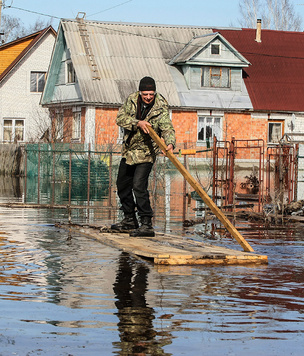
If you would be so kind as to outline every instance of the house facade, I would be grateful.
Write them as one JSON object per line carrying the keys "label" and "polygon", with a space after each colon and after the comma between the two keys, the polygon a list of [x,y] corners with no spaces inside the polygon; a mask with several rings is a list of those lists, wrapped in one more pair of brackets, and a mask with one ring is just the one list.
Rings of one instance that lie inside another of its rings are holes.
{"label": "house facade", "polygon": [[19,142],[38,141],[49,126],[49,111],[40,106],[40,98],[43,90],[56,36],[56,33],[51,26],[41,31],[0,46],[0,141],[5,143],[14,142]]}
{"label": "house facade", "polygon": [[[140,79],[147,75],[155,79],[158,91],[168,99],[172,121],[176,131],[177,141],[180,145],[187,144],[187,147],[198,148],[208,146],[215,135],[218,141],[229,141],[233,138],[241,140],[250,140],[261,139],[267,142],[277,143],[285,132],[302,130],[304,106],[300,100],[304,81],[304,77],[294,75],[293,79],[299,92],[293,89],[289,78],[281,74],[285,66],[287,72],[294,63],[289,55],[282,55],[282,46],[293,46],[292,36],[297,36],[298,56],[300,55],[304,34],[288,32],[282,42],[281,31],[267,31],[259,43],[256,39],[256,30],[233,29],[227,30],[202,27],[99,22],[76,19],[61,21],[45,87],[41,100],[42,106],[50,109],[53,120],[52,137],[54,141],[89,143],[95,145],[121,142],[122,134],[115,121],[118,110],[128,95],[137,90]],[[284,99],[286,92],[285,87],[289,91],[288,98],[293,97],[293,102]],[[299,56],[298,69],[303,65]],[[276,60],[282,56],[286,59],[283,61]]]}

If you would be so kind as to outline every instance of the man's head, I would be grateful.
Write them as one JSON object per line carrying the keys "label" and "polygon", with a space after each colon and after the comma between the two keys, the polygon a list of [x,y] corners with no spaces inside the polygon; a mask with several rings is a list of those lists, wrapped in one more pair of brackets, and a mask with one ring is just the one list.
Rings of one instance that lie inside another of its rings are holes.
{"label": "man's head", "polygon": [[142,99],[144,103],[149,104],[154,100],[155,93],[156,89],[156,85],[154,79],[150,77],[146,76],[140,80],[139,87],[140,94]]}

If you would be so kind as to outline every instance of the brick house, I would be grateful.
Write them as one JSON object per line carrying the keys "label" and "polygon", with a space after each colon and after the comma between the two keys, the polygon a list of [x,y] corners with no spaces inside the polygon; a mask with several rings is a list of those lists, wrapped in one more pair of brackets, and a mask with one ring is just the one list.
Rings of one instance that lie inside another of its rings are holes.
{"label": "brick house", "polygon": [[266,142],[276,142],[288,131],[300,131],[303,124],[301,93],[304,87],[304,77],[296,72],[301,69],[301,54],[304,38],[304,33],[263,30],[261,43],[256,40],[256,30],[237,29],[225,30],[194,26],[183,26],[98,22],[78,18],[74,20],[61,20],[46,85],[40,103],[51,110],[53,117],[53,138],[63,141],[97,144],[120,142],[121,133],[115,122],[117,111],[128,95],[137,89],[139,81],[143,76],[150,75],[156,80],[157,90],[168,99],[178,143],[187,143],[189,147],[204,147],[215,135],[218,140],[245,139],[262,139]]}
{"label": "brick house", "polygon": [[40,138],[44,131],[49,125],[49,116],[47,110],[41,107],[40,102],[41,94],[43,90],[55,40],[56,33],[51,26],[40,31],[25,37],[20,38],[12,42],[0,46],[0,141],[5,143],[10,142],[22,142],[36,140]]}

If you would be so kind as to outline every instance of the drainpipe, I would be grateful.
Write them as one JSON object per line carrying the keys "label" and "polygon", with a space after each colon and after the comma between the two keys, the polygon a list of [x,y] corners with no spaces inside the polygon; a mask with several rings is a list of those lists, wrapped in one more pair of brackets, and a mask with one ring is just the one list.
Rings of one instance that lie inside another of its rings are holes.
{"label": "drainpipe", "polygon": [[260,43],[261,41],[261,19],[257,19],[257,26],[256,33],[256,37],[255,41]]}

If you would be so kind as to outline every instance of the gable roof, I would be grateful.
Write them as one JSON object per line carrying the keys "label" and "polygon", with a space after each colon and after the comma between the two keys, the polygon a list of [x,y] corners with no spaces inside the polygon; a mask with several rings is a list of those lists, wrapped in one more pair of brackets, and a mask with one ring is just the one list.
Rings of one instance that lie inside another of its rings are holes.
{"label": "gable roof", "polygon": [[0,82],[7,76],[14,67],[18,64],[40,39],[44,37],[47,33],[51,32],[56,37],[56,31],[50,26],[37,32],[0,46]]}
{"label": "gable roof", "polygon": [[[235,57],[234,62],[230,61],[230,65],[239,67],[242,66],[247,66],[250,64],[247,59],[242,56],[223,36],[218,33],[211,33],[201,36],[192,38],[188,44],[170,61],[170,64],[176,64],[196,62],[199,57],[200,53],[205,50],[206,47],[216,40],[218,40],[224,44],[230,51]],[[213,64],[216,62],[212,59]]]}
{"label": "gable roof", "polygon": [[261,42],[255,42],[256,33],[256,29],[241,29],[239,30],[217,30],[240,52],[249,60],[252,65],[244,69],[244,80],[254,108],[255,110],[268,111],[304,112],[304,107],[304,32],[293,32],[269,30],[262,30]]}
{"label": "gable roof", "polygon": [[[194,36],[200,36],[208,33],[212,33],[212,29],[204,27],[124,23],[86,21],[78,19],[74,20],[61,20],[58,32],[58,36],[53,55],[52,62],[60,57],[59,51],[64,47],[60,41],[64,41],[70,53],[72,62],[76,72],[79,88],[83,103],[87,103],[115,105],[121,105],[127,96],[138,89],[138,84],[141,78],[148,75],[154,78],[157,84],[157,90],[164,95],[172,106],[180,106],[179,96],[168,63]],[[57,67],[52,63],[42,98],[41,104],[50,104],[50,100],[56,100],[55,96],[50,93],[55,85],[53,77],[56,76]],[[90,56],[85,47],[84,40],[87,35],[89,40],[93,59],[96,63],[100,79],[92,79],[92,67],[90,63]]]}

